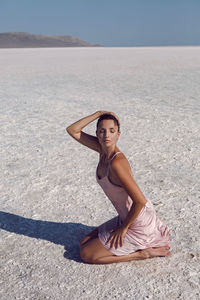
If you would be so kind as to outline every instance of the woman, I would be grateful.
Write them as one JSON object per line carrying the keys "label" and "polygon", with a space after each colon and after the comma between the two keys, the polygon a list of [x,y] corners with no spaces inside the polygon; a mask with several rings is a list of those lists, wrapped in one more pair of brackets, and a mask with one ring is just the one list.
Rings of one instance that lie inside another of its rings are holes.
{"label": "woman", "polygon": [[[118,139],[120,135],[120,125],[118,117],[113,112],[98,111],[93,114],[83,118],[69,126],[66,129],[69,134],[80,143],[99,153],[99,163],[96,172],[96,179],[118,212],[118,216],[101,225],[84,237],[80,244],[80,256],[84,262],[98,264],[105,264],[150,258],[157,256],[166,256],[170,255],[169,246],[169,228],[159,220],[151,202],[145,198],[132,176],[131,169],[126,158],[116,145]],[[96,136],[92,136],[82,131],[83,128],[98,118]]]}

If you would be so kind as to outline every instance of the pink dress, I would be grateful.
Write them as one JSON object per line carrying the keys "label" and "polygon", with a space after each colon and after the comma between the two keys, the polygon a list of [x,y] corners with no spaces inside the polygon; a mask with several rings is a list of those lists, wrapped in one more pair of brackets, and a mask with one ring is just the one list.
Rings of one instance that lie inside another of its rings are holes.
{"label": "pink dress", "polygon": [[[111,183],[108,177],[109,167],[108,165],[107,173],[105,177],[99,179],[96,170],[96,177],[97,181],[103,190],[114,206],[118,214],[119,215],[106,222],[102,224],[98,227],[98,236],[100,241],[106,249],[115,255],[120,256],[129,254],[135,252],[135,251],[152,247],[160,247],[165,245],[169,245],[169,229],[158,217],[150,200],[147,199],[147,202],[136,219],[133,223],[129,228],[124,238],[124,242],[122,247],[114,248],[116,247],[110,248],[110,243],[106,244],[106,242],[112,233],[110,233],[110,230],[115,229],[122,224],[132,206],[132,200],[124,188]],[[112,160],[116,154],[121,152],[117,152],[111,159]]]}

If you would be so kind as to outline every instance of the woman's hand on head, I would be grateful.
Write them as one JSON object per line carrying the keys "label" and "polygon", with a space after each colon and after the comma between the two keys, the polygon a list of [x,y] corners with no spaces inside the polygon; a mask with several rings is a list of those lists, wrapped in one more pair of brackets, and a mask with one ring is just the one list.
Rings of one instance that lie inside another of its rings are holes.
{"label": "woman's hand on head", "polygon": [[99,111],[100,115],[109,114],[113,114],[111,112],[102,110],[103,111]]}

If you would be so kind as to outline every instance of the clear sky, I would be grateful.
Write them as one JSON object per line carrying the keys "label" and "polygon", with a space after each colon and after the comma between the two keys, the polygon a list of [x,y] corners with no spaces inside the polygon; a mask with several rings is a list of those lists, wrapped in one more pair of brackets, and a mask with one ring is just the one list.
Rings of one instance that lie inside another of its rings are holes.
{"label": "clear sky", "polygon": [[106,46],[128,46],[163,45],[200,45],[200,0],[0,0],[0,32],[27,32],[36,34],[59,35],[71,35],[95,44],[97,43]]}

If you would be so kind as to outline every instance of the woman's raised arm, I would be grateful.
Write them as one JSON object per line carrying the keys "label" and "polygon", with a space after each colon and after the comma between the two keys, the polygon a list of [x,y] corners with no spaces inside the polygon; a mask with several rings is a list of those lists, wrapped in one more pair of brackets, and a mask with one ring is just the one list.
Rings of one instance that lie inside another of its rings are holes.
{"label": "woman's raised arm", "polygon": [[93,136],[85,133],[81,130],[85,127],[90,123],[98,118],[102,115],[109,112],[103,111],[98,111],[94,113],[81,119],[70,125],[66,128],[66,130],[68,133],[70,135],[76,140],[80,143],[95,151],[99,152],[101,151],[101,147],[96,136]]}

